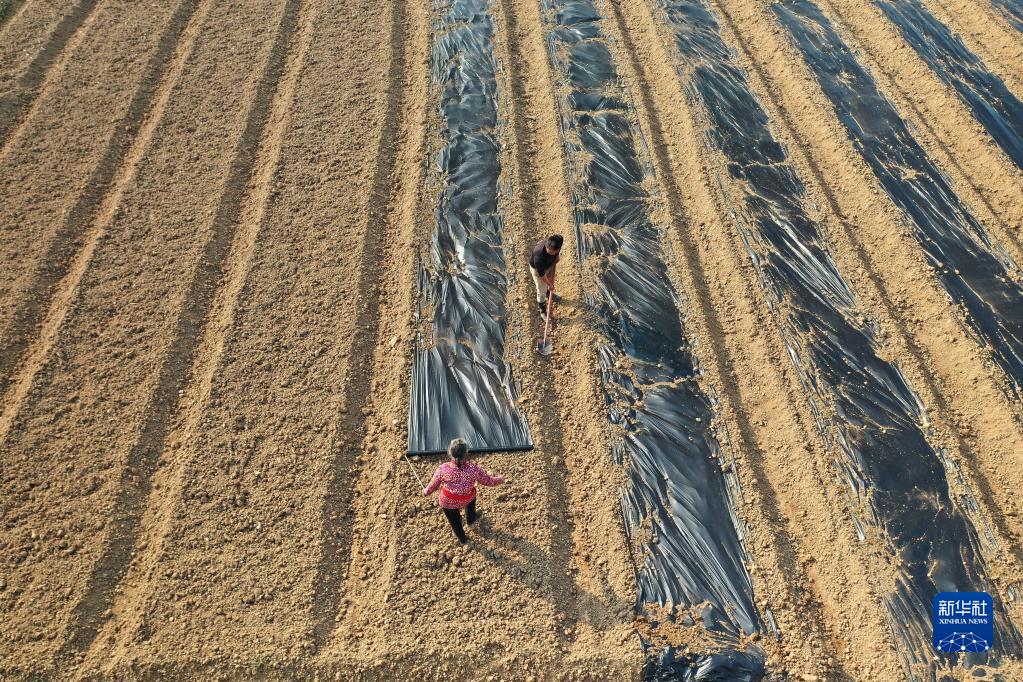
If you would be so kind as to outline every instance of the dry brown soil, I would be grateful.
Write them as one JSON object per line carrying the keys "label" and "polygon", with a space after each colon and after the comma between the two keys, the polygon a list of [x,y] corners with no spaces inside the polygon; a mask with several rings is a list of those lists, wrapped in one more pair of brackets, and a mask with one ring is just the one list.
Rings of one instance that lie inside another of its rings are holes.
{"label": "dry brown soil", "polygon": [[[498,77],[509,289],[508,353],[537,446],[532,452],[481,456],[481,463],[510,482],[480,495],[486,519],[467,550],[458,548],[435,504],[418,492],[436,461],[404,459],[417,256],[429,241],[436,179],[427,162],[437,145],[436,92],[430,88],[431,3],[363,0],[175,0],[167,2],[27,0],[13,3],[0,34],[0,678],[99,678],[634,679],[644,663],[634,617],[635,579],[618,506],[623,474],[612,463],[594,348],[571,238],[558,281],[563,298],[554,358],[538,362],[532,348],[543,324],[534,313],[525,249],[547,232],[574,234],[560,124],[537,0],[492,0]],[[904,675],[880,601],[896,575],[884,548],[857,539],[830,445],[819,431],[718,184],[723,159],[703,142],[707,117],[684,93],[677,56],[649,0],[600,0],[604,30],[651,152],[673,281],[685,295],[685,316],[735,458],[757,603],[775,616],[780,635],[765,642],[770,668],[798,679],[901,679]],[[964,472],[954,495],[972,498],[999,551],[984,554],[1000,592],[1016,587],[1023,572],[1023,410],[936,282],[906,224],[851,144],[809,71],[760,0],[712,0],[724,33],[806,184],[813,217],[826,226],[834,258],[926,407],[934,440]],[[868,0],[819,1],[993,238],[1023,263],[1023,177]],[[1018,94],[1023,85],[1023,39],[990,9],[965,0],[926,0]],[[1012,604],[1004,615],[1023,627],[1023,610]]]}

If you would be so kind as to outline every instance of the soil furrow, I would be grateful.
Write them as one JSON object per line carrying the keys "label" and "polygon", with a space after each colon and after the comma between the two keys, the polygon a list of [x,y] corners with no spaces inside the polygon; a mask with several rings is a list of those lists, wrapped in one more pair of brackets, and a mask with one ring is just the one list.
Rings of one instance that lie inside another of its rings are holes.
{"label": "soil furrow", "polygon": [[24,0],[3,0],[0,4],[0,28],[6,23],[13,20],[20,12],[25,4]]}
{"label": "soil furrow", "polygon": [[[160,492],[146,501],[135,544],[146,549],[132,560],[110,606],[115,624],[108,650],[98,650],[90,657],[105,668],[116,667],[131,645],[123,639],[135,636],[143,625],[138,608],[147,604],[152,581],[158,569],[166,565],[167,539],[180,515],[176,513],[182,501],[187,456],[192,454],[200,437],[216,419],[211,414],[211,395],[228,392],[219,384],[229,336],[237,323],[237,313],[268,213],[277,182],[275,178],[294,101],[298,74],[305,61],[311,38],[311,10],[309,4],[289,11],[299,13],[296,19],[289,18],[287,8],[282,32],[298,31],[291,43],[284,71],[278,74],[279,57],[272,57],[263,82],[276,82],[245,196],[238,209],[237,225],[223,270],[223,280],[213,297],[208,318],[199,340],[188,382],[178,400],[178,413],[169,418],[171,425],[162,448],[164,454],[153,487]],[[279,41],[273,50],[288,50],[287,44]],[[214,601],[206,594],[205,602],[210,607]],[[262,106],[261,95],[257,95],[256,106]]]}
{"label": "soil furrow", "polygon": [[[407,376],[393,370],[378,373],[379,384],[373,388],[366,433],[371,456],[362,458],[362,475],[355,493],[356,526],[341,625],[322,655],[334,658],[347,651],[360,666],[357,670],[391,675],[430,670],[432,675],[473,670],[475,675],[519,676],[535,660],[542,670],[558,664],[597,675],[620,663],[606,651],[632,650],[633,642],[620,646],[608,643],[593,619],[607,620],[599,600],[577,585],[563,583],[565,547],[559,539],[572,532],[559,527],[572,522],[561,516],[551,526],[552,508],[565,507],[562,500],[546,500],[556,464],[542,461],[552,454],[545,437],[533,452],[481,455],[478,459],[486,468],[515,482],[513,486],[480,492],[484,526],[470,529],[470,548],[462,554],[434,500],[422,498],[418,483],[399,454],[404,433],[390,417],[407,405]],[[423,243],[424,231],[415,229],[416,221],[429,226],[429,185],[422,189],[408,187],[399,207],[402,245],[397,244],[409,269],[400,275],[407,281],[413,265],[411,242]],[[518,365],[528,342],[518,337],[509,352],[519,376],[524,378],[522,402],[536,425],[543,421],[532,405],[545,391],[530,385],[531,371]],[[453,649],[418,635],[426,623],[441,622],[458,647]],[[389,308],[408,309],[415,291],[407,286],[388,292]],[[395,326],[379,331],[376,363],[394,362],[385,341]],[[421,479],[429,476],[438,460],[430,458],[412,463]],[[517,285],[523,284],[515,271],[524,253],[506,254]],[[473,607],[466,609],[442,595],[457,591]],[[395,487],[398,494],[384,499],[372,499],[381,486]],[[505,102],[506,78],[498,78],[499,102]],[[499,200],[505,213],[517,204],[502,194]],[[401,321],[401,339],[411,333],[410,321]],[[395,457],[372,456],[375,450],[395,453]],[[504,124],[499,126],[500,140],[509,134]],[[515,162],[503,163],[506,175]],[[518,642],[510,651],[503,642]]]}
{"label": "soil furrow", "polygon": [[[652,676],[817,679],[1023,678],[1023,325],[1023,142],[1023,30],[1017,0],[480,0],[279,0],[135,2],[128,0],[0,0],[0,615],[0,677],[16,679],[638,679]],[[476,461],[508,483],[478,491],[483,517],[460,548],[436,502],[420,490],[444,455],[404,454],[425,421],[442,426],[427,451],[454,435],[534,446],[529,452],[476,452]],[[928,642],[930,589],[986,589],[996,596],[996,648],[985,656],[936,656]],[[532,246],[551,233],[565,234],[549,357],[535,351],[544,329],[527,264]],[[798,43],[784,14],[816,4]],[[438,353],[430,372],[412,372],[418,349]]]}
{"label": "soil furrow", "polygon": [[25,71],[61,19],[76,6],[69,3],[34,2],[28,3],[23,0],[0,0],[0,92],[5,92],[17,86],[17,80]]}
{"label": "soil furrow", "polygon": [[[505,204],[507,238],[506,255],[510,280],[508,296],[513,333],[510,345],[518,374],[523,380],[524,405],[532,416],[533,431],[543,435],[537,445],[549,506],[551,584],[557,599],[556,645],[581,651],[609,635],[608,629],[624,626],[632,597],[632,575],[613,572],[627,567],[628,558],[616,489],[621,484],[604,449],[611,439],[598,420],[593,427],[580,422],[582,417],[598,416],[601,406],[592,351],[595,335],[580,322],[578,274],[574,259],[566,255],[558,265],[558,291],[563,300],[552,311],[553,356],[544,358],[536,353],[536,340],[543,337],[545,320],[535,312],[535,289],[528,268],[528,255],[535,244],[552,233],[570,234],[571,217],[564,180],[563,161],[557,149],[553,158],[545,158],[538,150],[537,119],[546,114],[549,123],[555,126],[554,111],[536,106],[529,78],[549,77],[549,72],[532,73],[523,55],[523,36],[517,11],[508,0],[496,4],[498,53],[505,69],[502,105],[507,120],[505,135],[510,141],[503,162],[511,192]],[[588,471],[588,481],[601,480],[599,493],[591,486],[582,491],[573,473],[581,469]],[[540,182],[557,198],[555,204],[538,189]],[[568,239],[563,254],[574,250]],[[580,600],[579,592],[593,597]],[[594,559],[603,556],[603,566]]]}
{"label": "soil furrow", "polygon": [[[574,206],[578,256],[586,288],[586,301],[604,334],[597,346],[608,420],[620,433],[611,444],[614,461],[625,469],[629,482],[622,491],[627,534],[642,556],[637,561],[638,598],[636,607],[648,660],[645,674],[680,674],[684,667],[696,665],[725,674],[763,675],[766,653],[745,640],[765,628],[753,601],[745,548],[739,534],[744,528],[735,511],[734,470],[724,464],[714,425],[712,404],[697,380],[699,373],[687,331],[682,327],[680,300],[661,251],[662,232],[649,208],[660,204],[652,168],[645,156],[627,89],[620,83],[601,25],[601,14],[591,2],[571,2],[543,4],[552,62],[561,90],[559,101]],[[708,520],[731,518],[737,527],[716,526],[711,533]],[[685,626],[702,618],[705,628]]]}
{"label": "soil furrow", "polygon": [[364,235],[364,253],[378,262],[363,262],[367,301],[361,305],[352,341],[364,356],[350,355],[345,392],[338,414],[339,428],[326,505],[322,508],[322,536],[315,590],[331,600],[315,608],[313,643],[321,661],[338,661],[347,672],[423,670],[431,664],[416,664],[426,640],[417,639],[412,629],[401,634],[413,636],[405,645],[392,644],[383,624],[391,610],[415,599],[415,586],[405,585],[396,570],[401,539],[397,526],[408,512],[407,500],[422,493],[410,475],[403,456],[407,444],[406,419],[409,396],[409,358],[413,351],[412,313],[415,297],[416,240],[432,221],[420,202],[425,163],[430,52],[430,8],[428,3],[401,3],[388,18],[390,62],[388,95],[379,115],[386,128],[378,141],[387,162],[376,168],[370,230]]}
{"label": "soil furrow", "polygon": [[[510,260],[514,281],[515,310],[528,411],[534,416],[551,503],[549,520],[552,531],[552,574],[562,620],[571,636],[559,627],[559,640],[573,658],[585,658],[587,650],[613,644],[618,654],[638,668],[642,657],[630,627],[635,596],[635,577],[621,513],[620,490],[625,480],[608,455],[612,437],[606,421],[594,353],[597,337],[588,322],[582,302],[581,278],[575,254],[572,208],[562,145],[554,143],[560,136],[560,122],[539,8],[536,1],[501,1],[498,39],[508,71],[506,86],[512,157],[507,165],[512,174],[515,198],[508,212],[517,252]],[[533,245],[554,231],[567,237],[558,272],[557,289],[564,300],[554,308],[553,336],[556,353],[545,361],[536,356],[534,340],[543,336],[544,320],[533,313],[534,289],[525,259]]]}
{"label": "soil furrow", "polygon": [[[857,52],[859,61],[869,70],[881,90],[894,104],[928,154],[948,177],[953,190],[976,213],[976,217],[1017,263],[1023,263],[1023,237],[1018,226],[1023,223],[1023,174],[994,142],[951,87],[945,85],[905,41],[873,0],[821,0],[820,7],[837,20],[836,30],[845,43]],[[1011,83],[1019,96],[1023,91],[1023,85]]]}
{"label": "soil furrow", "polygon": [[10,147],[24,128],[23,122],[30,117],[48,83],[60,78],[65,67],[76,52],[88,28],[82,28],[97,6],[101,4],[101,0],[81,0],[69,11],[63,15],[42,46],[11,88],[0,93],[0,161],[4,160]]}
{"label": "soil furrow", "polygon": [[[722,165],[701,141],[713,124],[688,101],[672,65],[679,57],[668,52],[675,39],[666,32],[662,35],[647,8],[618,3],[626,29],[623,39],[643,56],[636,78],[649,84],[640,90],[642,109],[652,109],[669,127],[652,118],[645,122],[655,149],[665,150],[658,164],[668,168],[660,178],[677,186],[667,194],[678,197],[684,208],[671,208],[676,235],[682,239],[683,271],[699,295],[696,300],[716,322],[708,322],[711,374],[723,389],[723,396],[738,415],[730,431],[739,435],[738,461],[747,493],[766,507],[762,521],[749,523],[755,544],[761,545],[769,528],[768,544],[786,552],[776,560],[782,565],[782,577],[760,565],[753,574],[764,579],[772,606],[782,623],[786,658],[799,651],[796,643],[816,630],[831,640],[831,651],[817,643],[810,647],[821,654],[794,661],[800,667],[823,667],[825,676],[866,675],[869,668],[899,675],[895,656],[878,652],[867,663],[849,656],[849,651],[885,638],[886,623],[881,611],[863,612],[854,620],[845,613],[849,602],[876,604],[875,585],[891,582],[891,576],[876,569],[876,547],[858,544],[848,519],[848,498],[835,484],[831,458],[814,426],[820,412],[814,401],[800,405],[792,402],[803,392],[792,369],[776,326],[766,314],[769,308],[735,226],[732,211],[721,196]],[[771,388],[773,372],[787,375],[779,388]],[[825,557],[837,550],[848,559],[835,563]],[[794,539],[782,544],[771,537],[780,532]],[[817,622],[804,622],[807,606]]]}
{"label": "soil furrow", "polygon": [[[128,185],[134,181],[138,165],[147,148],[191,48],[191,37],[186,32],[195,9],[193,0],[184,0],[173,15],[149,64],[149,72],[138,90],[85,191],[68,213],[60,231],[54,236],[49,252],[43,256],[43,265],[30,286],[29,298],[16,306],[11,323],[11,333],[0,354],[0,392],[4,395],[3,410],[0,414],[0,444],[4,440],[30,389],[35,376],[47,360],[58,332],[77,293],[82,277],[119,206]],[[53,291],[51,298],[39,293]]]}
{"label": "soil furrow", "polygon": [[[46,143],[26,145],[8,160],[15,167],[27,157],[42,157],[33,175],[7,185],[3,194],[8,218],[36,237],[30,249],[3,250],[11,256],[11,266],[4,277],[6,313],[0,316],[0,332],[5,340],[0,350],[0,394],[5,395],[0,423],[0,443],[46,351],[63,309],[121,197],[163,111],[182,63],[179,44],[196,6],[195,0],[183,0],[169,16],[152,15],[146,23],[112,14],[109,18],[121,24],[115,35],[105,35],[106,42],[115,43],[119,38],[132,45],[145,30],[161,30],[158,42],[134,46],[140,59],[152,50],[139,79],[130,71],[102,87],[113,99],[104,99],[100,93],[89,103],[82,92],[67,88],[79,74],[68,74],[68,80],[47,104],[70,107],[71,111],[49,111],[35,123],[46,130],[58,119],[62,134],[53,137],[52,143],[75,144],[83,135],[97,134],[94,107],[104,105],[116,108],[130,87],[135,92],[112,127],[104,148],[90,144],[73,162],[77,168],[68,168],[67,150]],[[81,169],[84,182],[67,183],[64,173]],[[98,28],[107,28],[103,16],[96,23]],[[110,58],[106,52],[99,52],[100,58]],[[3,246],[17,247],[18,241]]]}
{"label": "soil furrow", "polygon": [[[805,606],[800,618],[791,618],[796,614],[783,613],[785,621],[799,623],[799,631],[786,633],[786,640],[818,643],[819,655],[812,663],[818,666],[836,655],[829,642],[817,585],[810,581],[807,569],[800,565],[800,555],[808,556],[804,547],[801,552],[793,538],[801,537],[790,526],[784,531],[787,521],[781,514],[778,492],[767,471],[764,452],[756,445],[755,429],[748,419],[748,410],[743,404],[732,358],[726,346],[727,335],[709,292],[707,273],[695,242],[690,238],[680,252],[686,254],[685,268],[689,273],[699,302],[695,304],[708,331],[711,360],[716,366],[728,404],[736,409],[739,461],[749,466],[755,476],[754,485],[762,500],[761,513],[753,523],[771,534],[772,559],[784,577],[781,588],[771,594],[780,597],[781,610],[789,610],[783,605],[793,601]],[[612,11],[631,66],[632,78],[639,86],[634,89],[640,94],[640,112],[651,140],[659,176],[666,187],[667,206],[676,234],[688,235],[692,216],[687,216],[682,205],[683,192],[673,170],[665,130],[659,119],[652,91],[654,81],[643,66],[634,40],[626,27],[621,3],[611,3]],[[732,64],[716,64],[709,56],[700,62],[707,68],[731,73]],[[639,40],[648,40],[647,34],[657,35],[657,28],[647,24]],[[731,216],[737,215],[724,196],[720,197]],[[843,676],[842,670],[827,670],[831,665],[824,665],[826,674]],[[640,13],[629,11],[636,23],[645,23]],[[725,131],[718,127],[715,139],[728,139]],[[722,103],[704,103],[710,111],[716,111]],[[714,162],[708,158],[707,169],[714,169]],[[670,32],[666,32],[669,44],[674,44]],[[736,152],[736,145],[727,145],[730,152]],[[691,17],[690,29],[695,25],[696,17]],[[719,185],[722,169],[718,167]],[[647,57],[647,63],[658,57]],[[809,582],[812,590],[803,588]]]}
{"label": "soil furrow", "polygon": [[[1021,294],[1014,284],[998,273],[1003,271],[984,248],[987,244],[985,235],[910,135],[890,104],[879,95],[872,82],[817,8],[810,2],[791,2],[773,8],[780,21],[804,55],[841,120],[891,198],[913,222],[922,246],[932,262],[943,269],[940,279],[952,297],[977,318],[974,329],[993,345],[993,358],[1006,369],[1011,379],[1019,380],[1005,354],[1019,326],[1014,313],[1006,314],[1007,310],[1023,310],[1009,301]],[[1021,644],[1018,636],[1005,621],[996,652],[1019,658]],[[850,94],[853,87],[858,94],[875,105],[869,109],[850,109]],[[841,64],[842,80],[834,77],[836,63]],[[868,141],[862,135],[865,126],[873,130]],[[913,175],[905,175],[905,168],[913,169]],[[921,662],[910,656],[912,666]],[[965,584],[961,578],[955,585]]]}
{"label": "soil furrow", "polygon": [[[258,110],[247,112],[259,86],[274,30],[252,30],[252,19],[275,27],[279,16],[276,7],[253,7],[251,16],[231,19],[232,8],[213,5],[195,37],[190,55],[176,54],[171,70],[185,63],[153,133],[122,196],[69,304],[65,322],[57,328],[52,352],[40,368],[12,425],[4,448],[5,463],[19,463],[6,480],[3,512],[14,537],[37,535],[39,527],[51,529],[44,538],[22,550],[8,545],[2,556],[11,583],[17,586],[8,614],[12,623],[10,655],[2,664],[32,670],[46,670],[58,648],[69,654],[85,648],[105,610],[96,608],[108,599],[129,552],[139,509],[129,506],[145,497],[165,418],[177,398],[173,388],[189,369],[189,345],[212,292],[235,217],[230,214],[244,190],[249,149],[258,142]],[[233,68],[226,57],[258,65],[253,71]],[[53,486],[33,488],[34,481],[53,480]],[[16,594],[31,589],[31,598]],[[72,639],[61,645],[65,631]]]}
{"label": "soil furrow", "polygon": [[1023,3],[1020,3],[1015,0],[992,0],[992,4],[999,10],[1012,27],[1023,33]]}
{"label": "soil furrow", "polygon": [[[392,249],[379,217],[387,200],[396,138],[385,122],[402,111],[402,97],[385,78],[389,71],[401,75],[401,64],[375,58],[372,47],[396,38],[389,9],[369,2],[336,14],[327,2],[317,2],[305,9],[298,40],[310,50],[303,66],[295,52],[287,71],[287,83],[300,69],[286,128],[273,124],[267,142],[282,134],[279,164],[258,162],[269,198],[230,328],[224,327],[222,359],[214,369],[199,355],[210,375],[208,398],[188,408],[196,428],[181,427],[171,442],[174,466],[162,468],[155,479],[168,497],[143,524],[157,541],[133,575],[139,581],[135,596],[124,599],[127,620],[114,647],[119,654],[114,672],[127,672],[134,658],[143,657],[148,675],[188,668],[190,660],[212,661],[204,671],[208,675],[232,661],[247,675],[288,670],[299,676],[316,648],[316,625],[334,623],[335,611],[316,602],[324,592],[316,583],[319,557],[327,540],[343,548],[350,526],[333,515],[346,509],[326,508],[330,488],[347,495],[352,454],[340,444],[359,430],[360,412],[348,419],[348,395],[360,386],[363,366],[351,346],[372,333],[360,311],[377,295],[373,290],[396,278],[387,270],[363,260],[362,244],[371,238]],[[230,635],[198,642],[173,624],[188,618],[196,627]],[[373,17],[371,31],[362,30],[352,16]],[[259,209],[265,192],[257,190],[245,204]],[[336,88],[336,73],[349,73],[351,84]],[[96,665],[103,665],[103,651],[95,652]],[[285,103],[279,97],[274,111],[283,112]],[[330,480],[336,468],[344,478]]]}
{"label": "soil furrow", "polygon": [[[969,50],[978,55],[1018,96],[1023,90],[1023,35],[1007,23],[1004,16],[996,9],[995,3],[988,0],[926,0],[924,4],[930,9],[937,19],[947,26],[965,43]],[[1017,3],[1022,17],[1023,13],[1023,3]]]}
{"label": "soil furrow", "polygon": [[1017,168],[1023,169],[1023,103],[1006,87],[1007,82],[992,72],[986,63],[918,0],[876,0],[876,4],[899,30],[900,34],[942,82],[953,89],[970,110],[976,119]]}
{"label": "soil furrow", "polygon": [[369,221],[361,238],[360,273],[357,291],[361,292],[350,349],[347,353],[346,390],[341,402],[337,428],[330,449],[333,457],[322,507],[319,556],[314,583],[312,623],[313,651],[318,652],[328,640],[336,625],[346,573],[341,569],[351,562],[352,531],[354,524],[352,502],[354,468],[366,428],[366,411],[371,399],[370,391],[378,367],[358,358],[371,358],[380,339],[376,334],[381,321],[382,274],[375,264],[388,262],[392,247],[385,235],[395,234],[389,209],[397,189],[395,177],[401,160],[411,168],[403,172],[403,181],[410,184],[404,173],[418,179],[418,161],[399,145],[404,136],[406,144],[416,145],[415,134],[402,131],[403,117],[414,120],[406,111],[413,100],[407,80],[414,73],[415,55],[409,56],[405,30],[410,17],[403,0],[391,5],[387,41],[390,55],[384,83],[388,84],[376,152],[373,157],[376,163],[367,206]]}
{"label": "soil furrow", "polygon": [[106,611],[112,606],[115,592],[129,566],[135,547],[141,518],[151,490],[151,480],[166,444],[174,413],[179,407],[207,318],[215,300],[213,293],[224,279],[225,267],[235,235],[246,189],[251,180],[263,129],[269,117],[271,101],[285,65],[300,6],[299,0],[290,0],[283,12],[274,42],[247,115],[212,223],[212,232],[202,251],[174,328],[173,339],[162,362],[157,383],[139,439],[128,454],[125,477],[114,505],[111,530],[106,547],[94,568],[86,593],[74,608],[74,626],[58,657],[77,656],[88,650],[97,635]]}
{"label": "soil furrow", "polygon": [[[980,493],[984,513],[995,525],[1001,538],[1010,539],[1019,534],[998,510],[1014,508],[1011,499],[1006,498],[1005,475],[1018,469],[1011,462],[992,476],[992,462],[1005,462],[1005,450],[1016,451],[1019,435],[1011,429],[1012,416],[1002,411],[1006,407],[1003,400],[980,400],[986,411],[999,407],[986,421],[978,441],[977,427],[965,423],[946,387],[934,371],[934,357],[963,356],[949,351],[934,351],[934,355],[920,343],[910,321],[903,316],[904,304],[872,262],[872,257],[856,225],[847,216],[851,213],[842,207],[839,197],[827,179],[820,163],[809,152],[812,146],[798,130],[792,115],[773,90],[761,84],[771,81],[761,60],[756,60],[744,41],[740,41],[737,48],[743,53],[745,66],[755,74],[774,117],[780,121],[801,166],[809,170],[813,179],[809,192],[820,196],[826,208],[825,220],[840,229],[832,231],[832,239],[838,238],[835,251],[844,265],[843,272],[860,273],[854,279],[862,281],[873,302],[867,309],[882,308],[868,313],[869,318],[881,320],[881,327],[895,330],[897,340],[905,357],[899,364],[910,375],[912,383],[924,390],[924,404],[933,405],[938,419],[939,442],[952,443],[952,451],[968,464],[968,475]],[[1023,546],[1010,540],[1002,545],[1018,564],[1023,564]],[[734,35],[739,35],[727,11],[722,9],[722,17]],[[997,422],[1002,424],[1001,432],[992,438],[985,438]],[[970,490],[960,490],[968,499]],[[1009,490],[1017,484],[1008,484]]]}
{"label": "soil furrow", "polygon": [[[936,565],[939,573],[950,577],[960,571],[955,583],[987,586],[985,565],[977,552],[977,537],[961,506],[953,507],[939,454],[927,438],[921,402],[894,363],[881,359],[879,339],[861,314],[855,295],[836,267],[827,234],[805,211],[805,188],[787,154],[769,131],[767,114],[752,95],[747,77],[723,42],[717,20],[702,3],[684,2],[660,2],[658,15],[672,34],[680,56],[680,76],[690,97],[705,109],[708,120],[710,145],[726,157],[718,163],[725,180],[721,186],[751,258],[766,289],[783,338],[811,401],[820,409],[820,425],[842,459],[839,476],[846,479],[858,524],[871,525],[892,556],[903,556],[896,589],[884,596],[900,640],[907,642],[916,662],[930,660],[929,609],[924,608],[941,589],[930,576]],[[956,530],[945,534],[919,532],[941,517],[940,527]],[[917,490],[927,490],[921,499],[913,495]],[[862,503],[856,497],[868,490]]]}
{"label": "soil furrow", "polygon": [[[956,494],[968,499],[971,488],[981,496],[981,513],[993,521],[1001,549],[1012,554],[1010,562],[998,561],[994,573],[1002,591],[1012,586],[1018,573],[1020,527],[1017,522],[1012,490],[1019,486],[1018,465],[1020,438],[1009,406],[985,362],[985,353],[966,337],[954,309],[947,305],[947,295],[933,284],[933,277],[899,215],[876,187],[876,182],[832,116],[811,116],[806,113],[830,106],[819,92],[805,85],[813,80],[802,61],[787,42],[778,39],[773,19],[755,6],[725,2],[719,3],[728,26],[740,36],[747,68],[756,73],[774,118],[783,121],[789,144],[800,166],[811,169],[810,196],[828,209],[839,266],[862,294],[867,316],[879,319],[883,337],[892,345],[888,349],[913,384],[925,390],[922,396],[935,431],[934,442],[949,448],[952,460],[967,464],[963,468],[968,484],[952,481]],[[755,55],[750,53],[744,44],[758,45]],[[736,23],[732,20],[733,12],[742,20]]]}
{"label": "soil furrow", "polygon": [[[543,360],[538,356],[534,339],[542,338],[546,322],[533,313],[535,293],[527,262],[529,250],[548,234],[537,232],[539,226],[552,226],[552,222],[538,219],[536,179],[529,166],[528,142],[523,141],[527,124],[522,110],[525,103],[521,56],[515,36],[519,32],[516,17],[509,12],[508,2],[494,2],[494,12],[499,15],[499,53],[508,69],[507,77],[503,79],[504,137],[512,141],[502,163],[509,191],[504,202],[506,237],[505,251],[509,283],[507,293],[511,324],[514,329],[509,340],[509,353],[524,384],[524,407],[534,416],[533,429],[544,434],[537,447],[547,483],[548,523],[551,529],[551,547],[552,581],[558,584],[557,591],[567,597],[572,584],[573,542],[577,527],[567,486],[566,450],[577,450],[565,442],[565,429],[555,402],[545,398],[540,391],[554,367],[565,362],[560,358]],[[561,314],[563,309],[556,303],[552,309],[552,341],[556,337],[559,356],[572,351],[574,339],[562,329],[570,318]],[[575,603],[567,598],[562,601],[560,631],[578,622]],[[558,265],[564,281],[565,267]],[[570,288],[566,287],[558,294],[564,296]]]}

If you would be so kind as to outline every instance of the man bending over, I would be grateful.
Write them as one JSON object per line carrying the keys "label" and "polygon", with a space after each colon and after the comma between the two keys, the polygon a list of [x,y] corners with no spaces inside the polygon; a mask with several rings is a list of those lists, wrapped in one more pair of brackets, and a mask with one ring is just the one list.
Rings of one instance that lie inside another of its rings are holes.
{"label": "man bending over", "polygon": [[[546,316],[549,294],[555,290],[555,281],[556,267],[560,257],[560,251],[564,241],[562,235],[554,234],[537,243],[531,254],[529,262],[530,270],[536,289],[537,303],[541,316]],[[556,296],[554,300],[559,300]]]}

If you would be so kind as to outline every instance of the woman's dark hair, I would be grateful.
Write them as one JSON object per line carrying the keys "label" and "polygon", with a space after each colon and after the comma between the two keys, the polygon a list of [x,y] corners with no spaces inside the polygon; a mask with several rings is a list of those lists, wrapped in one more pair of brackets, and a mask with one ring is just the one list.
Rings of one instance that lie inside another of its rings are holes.
{"label": "woman's dark hair", "polygon": [[564,240],[563,236],[559,234],[554,234],[549,236],[546,243],[546,247],[559,252],[562,247]]}
{"label": "woman's dark hair", "polygon": [[466,442],[460,438],[455,438],[449,443],[448,450],[448,454],[455,462],[460,469],[468,458],[468,448]]}

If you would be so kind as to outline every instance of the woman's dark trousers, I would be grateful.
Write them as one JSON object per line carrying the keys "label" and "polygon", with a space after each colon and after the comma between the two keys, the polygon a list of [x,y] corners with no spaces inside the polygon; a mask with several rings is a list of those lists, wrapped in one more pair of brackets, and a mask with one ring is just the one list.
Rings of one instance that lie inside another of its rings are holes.
{"label": "woman's dark trousers", "polygon": [[[464,544],[469,541],[462,526],[461,514],[459,509],[453,509],[441,508],[460,543]],[[466,508],[466,518],[469,525],[474,524],[478,518],[476,510],[476,500],[474,499]]]}

